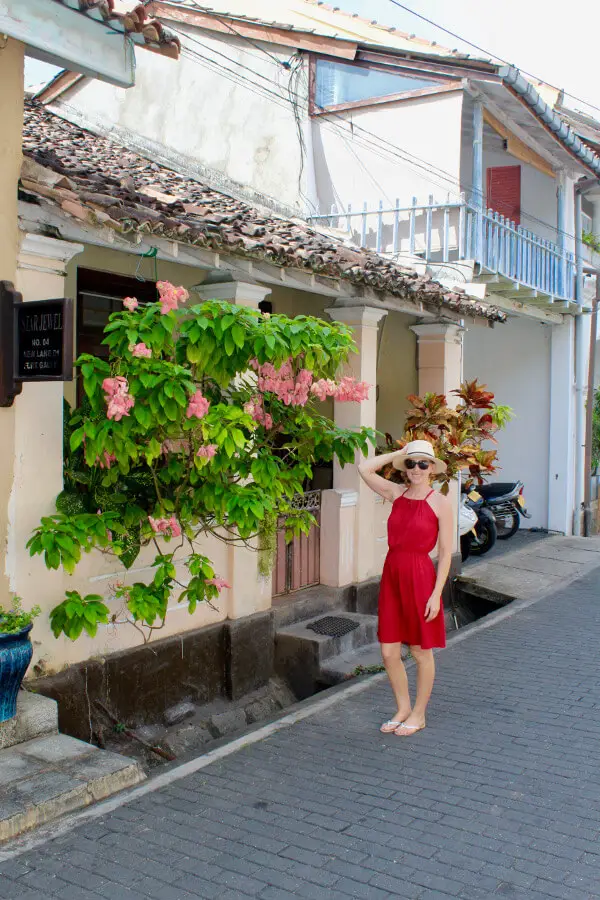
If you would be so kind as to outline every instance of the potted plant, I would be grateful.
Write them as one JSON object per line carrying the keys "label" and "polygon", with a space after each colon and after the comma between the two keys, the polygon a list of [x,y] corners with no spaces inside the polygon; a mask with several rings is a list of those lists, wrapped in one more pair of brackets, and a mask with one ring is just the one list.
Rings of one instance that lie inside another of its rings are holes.
{"label": "potted plant", "polygon": [[23,610],[20,598],[15,597],[10,608],[6,609],[0,606],[0,723],[15,717],[18,692],[32,657],[33,650],[29,634],[33,626],[33,619],[40,614],[40,608],[37,606],[28,611]]}

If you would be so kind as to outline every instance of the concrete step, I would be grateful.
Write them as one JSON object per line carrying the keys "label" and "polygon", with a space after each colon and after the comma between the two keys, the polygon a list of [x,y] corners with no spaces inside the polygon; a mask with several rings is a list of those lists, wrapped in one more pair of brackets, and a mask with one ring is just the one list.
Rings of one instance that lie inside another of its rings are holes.
{"label": "concrete step", "polygon": [[31,692],[20,690],[17,699],[17,713],[13,718],[0,724],[0,750],[28,741],[40,736],[50,734],[58,734],[58,706],[56,700]]}
{"label": "concrete step", "polygon": [[62,734],[50,734],[0,750],[0,843],[75,810],[82,808],[142,781],[146,776],[139,764],[130,758],[98,749],[93,746]]}
{"label": "concrete step", "polygon": [[275,631],[299,622],[322,615],[336,614],[334,610],[351,609],[353,586],[338,588],[329,587],[324,585],[317,585],[275,599],[272,608]]}
{"label": "concrete step", "polygon": [[[373,642],[326,659],[321,665],[320,678],[322,686],[331,686],[361,674],[372,674],[383,669],[380,645],[378,642]],[[445,609],[445,615],[446,633],[451,632],[475,619],[474,615],[469,615],[463,608],[453,611]],[[402,646],[402,658],[407,659],[410,655],[408,646]]]}
{"label": "concrete step", "polygon": [[[325,686],[331,686],[361,674],[368,674],[383,670],[380,644],[376,642],[327,659],[322,666],[320,673],[321,682]],[[403,647],[403,659],[408,655],[408,649]]]}
{"label": "concrete step", "polygon": [[323,618],[323,614],[278,629],[275,634],[275,663],[277,672],[286,679],[299,699],[303,699],[313,694],[318,689],[320,674],[326,660],[352,651],[375,642],[377,631],[377,616],[349,612],[344,609],[333,609],[325,614],[352,620],[359,626],[339,637],[318,634],[307,626]]}

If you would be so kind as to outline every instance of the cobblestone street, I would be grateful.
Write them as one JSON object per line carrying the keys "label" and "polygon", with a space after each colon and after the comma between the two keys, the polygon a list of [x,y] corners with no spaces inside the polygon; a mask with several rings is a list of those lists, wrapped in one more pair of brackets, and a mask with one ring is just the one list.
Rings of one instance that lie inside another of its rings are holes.
{"label": "cobblestone street", "polygon": [[423,900],[490,897],[573,900],[600,897],[600,772],[597,759],[600,735],[597,636],[600,629],[600,569],[564,590],[486,628],[465,633],[438,657],[438,680],[425,731],[411,739],[383,737],[377,727],[393,710],[388,688],[382,677],[373,678],[362,692],[347,696],[341,691],[335,704],[162,789],[151,792],[34,849],[0,863],[0,897],[12,900],[185,900],[250,897],[271,900],[299,897],[331,900],[400,898]]}

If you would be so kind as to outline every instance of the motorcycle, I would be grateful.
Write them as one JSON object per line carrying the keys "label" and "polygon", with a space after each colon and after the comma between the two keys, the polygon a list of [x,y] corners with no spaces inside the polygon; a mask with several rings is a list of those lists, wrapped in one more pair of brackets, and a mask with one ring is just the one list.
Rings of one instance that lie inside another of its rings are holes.
{"label": "motorcycle", "polygon": [[[459,512],[459,526],[461,553],[463,562],[471,555],[480,556],[490,551],[496,542],[497,534],[496,523],[493,514],[485,507],[483,499],[478,492],[472,488],[463,487]],[[466,524],[467,520],[472,521],[472,526],[467,529]]]}
{"label": "motorcycle", "polygon": [[481,495],[483,502],[483,508],[492,513],[496,523],[497,537],[503,541],[511,537],[519,530],[521,517],[528,519],[532,516],[527,512],[525,500],[523,494],[524,486],[521,481],[507,483],[498,483],[482,485],[477,488],[477,492]]}

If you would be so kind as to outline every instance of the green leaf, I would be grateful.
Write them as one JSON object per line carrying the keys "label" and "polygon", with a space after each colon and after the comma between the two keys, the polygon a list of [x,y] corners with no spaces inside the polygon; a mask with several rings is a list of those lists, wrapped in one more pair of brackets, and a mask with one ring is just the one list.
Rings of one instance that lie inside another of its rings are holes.
{"label": "green leaf", "polygon": [[232,336],[234,341],[238,348],[243,349],[245,342],[245,336],[244,329],[237,323],[232,326]]}
{"label": "green leaf", "polygon": [[85,426],[82,426],[74,431],[71,435],[69,445],[72,452],[76,450],[82,443],[85,436]]}

